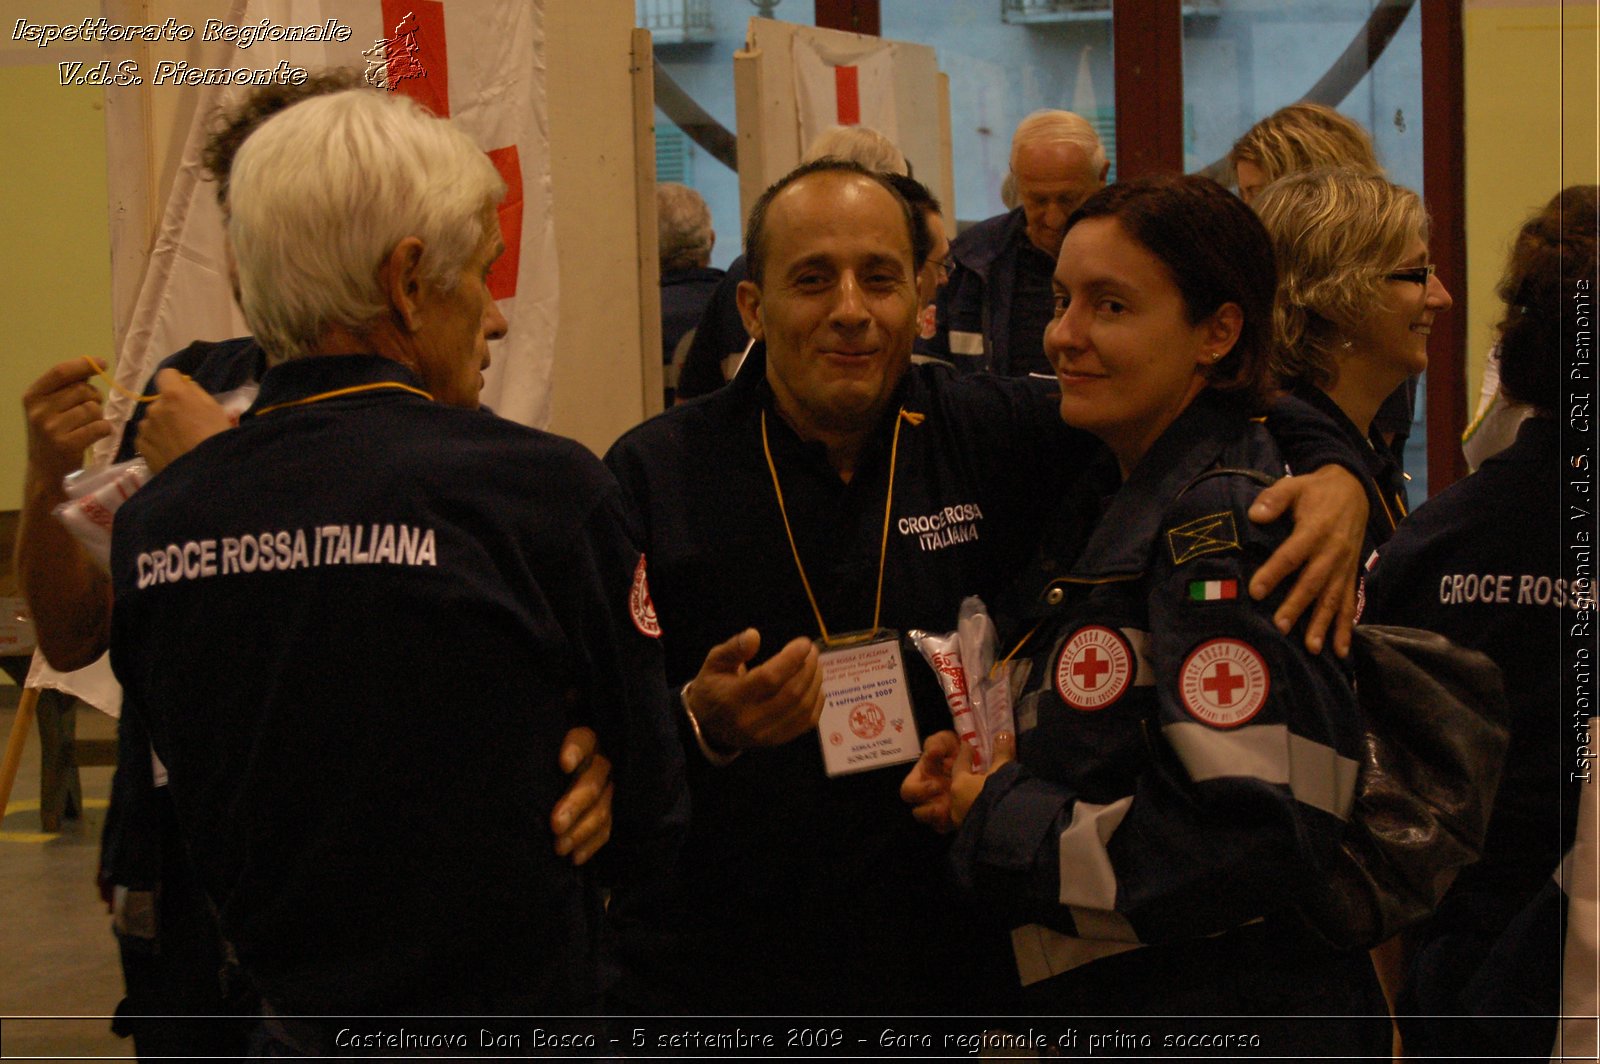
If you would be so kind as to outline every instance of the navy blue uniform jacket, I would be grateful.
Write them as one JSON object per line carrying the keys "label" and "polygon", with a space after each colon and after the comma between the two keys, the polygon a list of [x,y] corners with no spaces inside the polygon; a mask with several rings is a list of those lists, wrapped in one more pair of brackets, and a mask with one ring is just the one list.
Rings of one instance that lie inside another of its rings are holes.
{"label": "navy blue uniform jacket", "polygon": [[[1380,555],[1369,580],[1364,621],[1422,627],[1489,655],[1501,668],[1511,715],[1510,746],[1480,862],[1463,869],[1431,920],[1411,933],[1416,945],[1406,1010],[1421,1016],[1401,1017],[1407,1046],[1427,1053],[1546,1055],[1552,1043],[1560,1000],[1562,925],[1560,907],[1547,907],[1544,923],[1529,927],[1529,912],[1574,840],[1580,792],[1576,751],[1592,708],[1573,703],[1565,677],[1593,666],[1594,606],[1592,577],[1587,589],[1573,582],[1593,546],[1564,548],[1562,490],[1564,456],[1556,419],[1536,417],[1523,422],[1514,444],[1484,462],[1479,471],[1430,500],[1406,520]],[[1526,1019],[1463,1023],[1442,1018],[1463,1015],[1528,1014]],[[1579,495],[1567,501],[1592,514],[1593,499]]]}
{"label": "navy blue uniform jacket", "polygon": [[1279,634],[1271,618],[1284,589],[1260,603],[1248,596],[1248,578],[1288,533],[1287,521],[1258,527],[1245,516],[1258,491],[1286,470],[1272,438],[1213,392],[1203,392],[1158,440],[1113,497],[1080,556],[1040,590],[1017,704],[1018,759],[991,774],[960,830],[953,855],[960,876],[1011,924],[1018,968],[1032,1007],[1060,1014],[1352,1013],[1380,1006],[1364,955],[1343,955],[1317,942],[1293,912],[1296,898],[1312,898],[1339,842],[1352,801],[1363,732],[1351,689],[1331,651],[1313,658],[1301,647],[1302,632]]}
{"label": "navy blue uniform jacket", "polygon": [[120,511],[113,543],[113,665],[126,691],[125,713],[145,723],[168,770],[179,823],[243,968],[278,1011],[303,1013],[588,1011],[595,1007],[599,889],[591,874],[554,855],[549,812],[568,784],[556,760],[566,730],[592,724],[619,768],[615,859],[650,873],[664,857],[660,822],[679,812],[680,756],[666,721],[658,641],[641,557],[624,532],[616,484],[580,445],[496,418],[427,401],[399,363],[366,355],[299,359],[268,371],[257,404],[239,426],[176,460]]}

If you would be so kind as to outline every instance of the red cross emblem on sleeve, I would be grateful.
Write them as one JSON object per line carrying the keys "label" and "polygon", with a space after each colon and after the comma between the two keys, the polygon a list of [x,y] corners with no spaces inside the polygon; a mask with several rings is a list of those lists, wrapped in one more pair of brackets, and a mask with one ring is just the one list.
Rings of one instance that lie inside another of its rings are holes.
{"label": "red cross emblem on sleeve", "polygon": [[1214,639],[1202,643],[1193,649],[1185,659],[1179,673],[1179,696],[1185,711],[1201,723],[1220,728],[1235,728],[1254,718],[1264,705],[1270,688],[1270,676],[1264,659],[1252,646],[1235,639]]}
{"label": "red cross emblem on sleeve", "polygon": [[1133,655],[1127,643],[1120,634],[1107,627],[1092,624],[1078,630],[1063,644],[1056,666],[1056,689],[1063,702],[1080,712],[1104,709],[1123,695],[1133,678]]}

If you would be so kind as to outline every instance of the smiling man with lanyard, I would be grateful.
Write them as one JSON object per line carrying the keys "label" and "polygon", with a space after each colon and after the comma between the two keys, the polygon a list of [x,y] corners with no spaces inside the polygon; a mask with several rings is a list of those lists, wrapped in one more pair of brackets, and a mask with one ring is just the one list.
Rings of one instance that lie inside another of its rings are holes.
{"label": "smiling man with lanyard", "polygon": [[[899,783],[923,736],[950,723],[931,671],[905,664],[895,636],[909,628],[950,629],[964,595],[993,595],[1024,569],[1042,525],[1084,466],[1094,443],[1060,424],[1053,399],[1036,384],[909,362],[917,324],[916,274],[927,254],[925,230],[883,181],[853,164],[824,160],[800,167],[768,189],[752,210],[745,244],[752,277],[739,289],[742,314],[758,345],[728,388],[667,412],[623,437],[606,457],[636,511],[662,625],[668,680],[680,690],[680,733],[687,749],[694,816],[676,877],[651,890],[618,892],[610,908],[623,978],[613,1007],[633,1012],[880,1014],[1006,1010],[1013,978],[1006,937],[962,909],[946,883],[943,840],[919,828],[899,800]],[[824,710],[824,673],[835,696]]]}

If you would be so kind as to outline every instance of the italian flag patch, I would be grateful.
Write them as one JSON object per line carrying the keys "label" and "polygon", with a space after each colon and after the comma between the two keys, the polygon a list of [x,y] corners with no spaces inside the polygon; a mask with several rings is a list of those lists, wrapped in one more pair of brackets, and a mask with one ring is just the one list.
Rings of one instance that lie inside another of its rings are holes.
{"label": "italian flag patch", "polygon": [[1193,581],[1188,582],[1188,600],[1193,601],[1212,601],[1237,599],[1237,580],[1231,580]]}

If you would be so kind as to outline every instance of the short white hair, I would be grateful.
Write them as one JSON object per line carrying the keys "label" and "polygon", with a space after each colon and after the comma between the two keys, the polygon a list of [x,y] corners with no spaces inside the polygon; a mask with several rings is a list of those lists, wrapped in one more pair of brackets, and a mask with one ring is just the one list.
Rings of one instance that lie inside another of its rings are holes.
{"label": "short white hair", "polygon": [[890,139],[877,130],[862,126],[836,126],[818,135],[804,152],[800,162],[807,163],[826,157],[837,158],[857,163],[872,172],[910,175],[910,166],[904,155]]}
{"label": "short white hair", "polygon": [[1077,114],[1063,110],[1042,109],[1031,113],[1018,124],[1012,139],[1009,164],[1013,173],[1019,148],[1029,144],[1066,143],[1080,147],[1088,157],[1090,165],[1097,176],[1103,175],[1107,168],[1107,158],[1103,144],[1092,124]]}
{"label": "short white hair", "polygon": [[422,243],[421,273],[428,282],[448,291],[488,238],[486,216],[506,190],[489,158],[451,122],[432,115],[406,96],[358,89],[303,101],[266,122],[239,149],[231,174],[229,231],[239,275],[240,301],[246,318],[272,364],[309,355],[328,326],[343,326],[359,333],[390,309],[378,277],[380,266],[404,238],[416,236]]}

